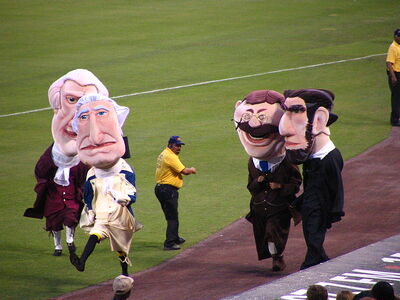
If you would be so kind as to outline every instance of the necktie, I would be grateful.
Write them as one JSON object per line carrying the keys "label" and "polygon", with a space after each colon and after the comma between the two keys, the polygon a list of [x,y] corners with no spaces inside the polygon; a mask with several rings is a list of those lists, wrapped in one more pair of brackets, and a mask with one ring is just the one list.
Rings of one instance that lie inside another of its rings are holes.
{"label": "necktie", "polygon": [[269,168],[268,166],[268,162],[266,161],[260,161],[260,166],[262,171],[264,172],[268,172]]}

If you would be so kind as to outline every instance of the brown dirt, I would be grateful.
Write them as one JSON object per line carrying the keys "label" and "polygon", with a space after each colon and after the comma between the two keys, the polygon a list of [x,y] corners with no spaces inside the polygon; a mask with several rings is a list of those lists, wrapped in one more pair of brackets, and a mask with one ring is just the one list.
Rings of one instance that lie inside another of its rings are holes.
{"label": "brown dirt", "polygon": [[[196,245],[186,250],[174,258],[156,267],[131,275],[135,280],[135,287],[130,299],[140,300],[144,299],[159,300],[183,299],[198,300],[213,300],[240,293],[254,287],[285,276],[298,271],[305,254],[305,245],[300,226],[292,227],[285,253],[285,259],[288,267],[284,272],[276,273],[271,271],[271,260],[257,261],[251,226],[247,221],[240,219],[232,224]],[[333,225],[326,235],[325,248],[331,258],[344,254],[399,233],[400,225],[398,198],[400,193],[400,186],[398,182],[400,167],[400,127],[394,127],[389,138],[356,157],[345,162],[345,166],[342,174],[345,192],[345,209],[346,215],[342,221]],[[110,300],[112,296],[111,281],[54,298],[65,300],[79,299],[94,300]]]}

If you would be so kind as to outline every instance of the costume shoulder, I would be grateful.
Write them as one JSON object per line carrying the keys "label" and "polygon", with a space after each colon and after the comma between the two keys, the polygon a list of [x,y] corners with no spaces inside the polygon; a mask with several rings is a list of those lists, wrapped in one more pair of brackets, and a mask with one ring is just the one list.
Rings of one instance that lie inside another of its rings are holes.
{"label": "costume shoulder", "polygon": [[56,168],[56,167],[52,158],[52,154],[51,153],[53,144],[51,144],[40,157],[35,167],[35,176],[38,178],[45,178],[53,175],[55,174],[49,174],[50,171],[54,170],[54,173]]}
{"label": "costume shoulder", "polygon": [[134,173],[133,167],[124,159],[121,158],[122,166],[121,170],[124,171],[126,171]]}
{"label": "costume shoulder", "polygon": [[88,171],[87,173],[86,180],[88,180],[92,177],[95,177],[95,174],[94,167],[91,167]]}

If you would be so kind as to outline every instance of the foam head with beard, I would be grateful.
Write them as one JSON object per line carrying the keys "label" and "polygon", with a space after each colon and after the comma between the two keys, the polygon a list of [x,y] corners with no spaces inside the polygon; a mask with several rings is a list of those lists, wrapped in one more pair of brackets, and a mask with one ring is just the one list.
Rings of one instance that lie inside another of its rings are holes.
{"label": "foam head with beard", "polygon": [[278,127],[280,119],[283,114],[281,106],[284,100],[284,96],[276,91],[270,90],[257,90],[250,93],[242,100],[236,103],[234,114],[234,120],[239,138],[245,150],[249,156],[262,160],[271,160],[282,157],[285,153],[283,137],[279,133]]}
{"label": "foam head with beard", "polygon": [[283,136],[285,141],[286,154],[290,162],[300,164],[306,161],[310,156],[321,148],[329,139],[330,132],[328,126],[337,120],[338,116],[332,113],[333,103],[335,96],[331,91],[322,89],[301,89],[297,90],[288,90],[284,91],[285,101],[283,105],[284,112],[279,125],[279,133]]}

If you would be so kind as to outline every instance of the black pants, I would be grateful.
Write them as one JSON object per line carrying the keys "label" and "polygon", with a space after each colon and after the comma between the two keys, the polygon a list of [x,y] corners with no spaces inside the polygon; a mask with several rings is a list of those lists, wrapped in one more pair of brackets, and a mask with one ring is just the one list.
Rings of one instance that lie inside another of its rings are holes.
{"label": "black pants", "polygon": [[388,77],[388,81],[389,87],[391,91],[391,116],[390,120],[392,124],[395,123],[399,122],[400,116],[400,72],[395,72],[396,77],[397,81],[396,85],[393,85],[391,81],[390,74],[391,73],[387,72]]}
{"label": "black pants", "polygon": [[323,245],[327,229],[323,222],[323,218],[320,212],[317,210],[306,215],[306,217],[303,213],[303,232],[307,247],[307,252],[303,263],[302,264],[300,269],[305,269],[307,268],[329,260],[329,259],[325,252]]}
{"label": "black pants", "polygon": [[179,197],[178,188],[170,185],[164,184],[157,184],[155,187],[155,194],[160,203],[161,207],[163,211],[167,222],[166,237],[164,244],[165,247],[170,247],[176,243],[179,239],[179,235],[178,233],[179,229],[178,208],[178,199]]}

